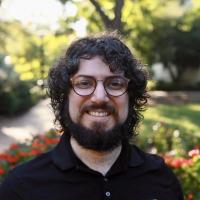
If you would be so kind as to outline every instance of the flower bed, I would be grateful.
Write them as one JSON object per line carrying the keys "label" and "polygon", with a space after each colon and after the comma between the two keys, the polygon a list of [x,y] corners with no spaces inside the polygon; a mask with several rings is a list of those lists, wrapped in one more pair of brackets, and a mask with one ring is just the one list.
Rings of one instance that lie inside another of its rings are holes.
{"label": "flower bed", "polygon": [[12,144],[9,149],[5,152],[0,154],[0,182],[2,181],[9,171],[15,167],[17,165],[32,159],[36,156],[42,153],[51,149],[58,143],[60,137],[61,136],[54,131],[55,130],[51,130],[44,135],[39,135],[35,136],[32,140],[24,144]]}
{"label": "flower bed", "polygon": [[[60,135],[53,130],[52,130],[43,135],[35,136],[32,140],[25,144],[15,144],[11,145],[9,149],[5,152],[0,154],[0,183],[10,170],[19,164],[27,161],[42,153],[51,149],[59,142]],[[163,155],[166,162],[173,170],[181,182],[184,191],[185,199],[188,200],[200,200],[200,148],[196,146],[196,148],[188,152],[188,154],[186,157],[182,157],[172,156],[168,154]]]}
{"label": "flower bed", "polygon": [[179,179],[182,184],[183,189],[185,197],[186,200],[200,200],[200,148],[198,147],[196,147],[196,148],[188,152],[188,153],[187,157],[175,157],[168,155],[167,154],[163,156],[165,160],[165,161],[173,170]]}

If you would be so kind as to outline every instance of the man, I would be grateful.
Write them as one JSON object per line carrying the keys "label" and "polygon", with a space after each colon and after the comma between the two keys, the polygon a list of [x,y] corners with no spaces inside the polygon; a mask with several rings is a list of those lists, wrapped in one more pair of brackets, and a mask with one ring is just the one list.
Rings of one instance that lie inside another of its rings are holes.
{"label": "man", "polygon": [[135,146],[128,145],[131,138],[135,136],[137,125],[141,118],[141,111],[144,107],[147,101],[148,96],[146,90],[146,85],[147,79],[142,66],[134,57],[126,45],[115,34],[108,34],[96,37],[88,37],[75,41],[68,49],[65,54],[50,71],[49,76],[49,93],[51,100],[51,104],[55,114],[55,122],[59,122],[61,130],[63,134],[59,143],[53,150],[42,155],[26,164],[19,166],[10,173],[0,189],[0,199],[19,200],[84,200],[88,199],[95,200],[107,199],[122,200],[182,200],[183,196],[179,183],[174,175],[165,164],[162,158],[145,153]]}

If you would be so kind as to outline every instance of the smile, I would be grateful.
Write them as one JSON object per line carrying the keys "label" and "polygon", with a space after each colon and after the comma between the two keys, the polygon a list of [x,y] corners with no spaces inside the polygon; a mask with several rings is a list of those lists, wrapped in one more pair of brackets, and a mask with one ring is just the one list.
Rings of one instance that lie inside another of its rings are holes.
{"label": "smile", "polygon": [[109,115],[109,113],[107,112],[95,112],[97,111],[93,112],[95,111],[92,111],[88,112],[89,115],[97,117],[104,117]]}

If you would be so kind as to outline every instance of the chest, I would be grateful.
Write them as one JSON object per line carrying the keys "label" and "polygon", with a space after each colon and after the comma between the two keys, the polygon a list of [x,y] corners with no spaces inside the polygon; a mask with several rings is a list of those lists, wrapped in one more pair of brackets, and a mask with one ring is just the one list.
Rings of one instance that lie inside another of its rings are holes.
{"label": "chest", "polygon": [[38,200],[48,199],[49,200],[86,200],[90,199],[95,200],[154,200],[176,200],[175,194],[173,193],[172,189],[168,183],[167,180],[163,180],[158,178],[152,178],[151,176],[143,175],[144,176],[133,177],[121,176],[117,176],[110,178],[106,178],[102,176],[81,177],[73,179],[73,177],[68,178],[64,178],[61,180],[55,180],[43,181],[32,183],[30,188],[26,185],[25,199],[33,200],[37,199]]}

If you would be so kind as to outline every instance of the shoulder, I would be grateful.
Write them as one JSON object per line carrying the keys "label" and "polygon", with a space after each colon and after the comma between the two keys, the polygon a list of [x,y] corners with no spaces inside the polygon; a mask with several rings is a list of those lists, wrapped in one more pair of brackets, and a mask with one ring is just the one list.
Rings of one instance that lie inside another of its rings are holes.
{"label": "shoulder", "polygon": [[169,184],[169,185],[173,183],[178,183],[177,178],[173,172],[165,162],[163,158],[161,156],[154,154],[147,153],[143,151],[137,147],[133,145],[131,148],[132,148],[131,153],[130,166],[134,167],[135,174],[136,173],[142,175],[150,174],[151,176],[161,180],[161,179],[165,181],[164,182]]}
{"label": "shoulder", "polygon": [[26,184],[32,180],[35,180],[36,178],[40,179],[43,176],[48,176],[48,173],[52,173],[50,171],[50,166],[52,165],[51,156],[51,152],[47,152],[47,153],[42,154],[34,159],[23,164],[19,165],[11,171],[0,186],[0,199],[4,197],[4,195],[9,195],[10,199],[21,199],[20,196],[22,195],[21,190]]}
{"label": "shoulder", "polygon": [[47,170],[49,166],[50,166],[52,162],[51,155],[52,152],[50,151],[51,152],[44,153],[29,161],[25,163],[18,166],[11,171],[11,173],[15,176],[19,178],[21,177],[28,176],[33,176],[37,175],[34,173],[39,173]]}
{"label": "shoulder", "polygon": [[165,167],[165,163],[163,158],[160,156],[155,154],[151,154],[143,151],[141,149],[134,145],[132,145],[131,148],[131,155],[130,164],[134,166],[135,165],[137,165],[141,167],[146,169],[147,170],[159,170],[161,168]]}
{"label": "shoulder", "polygon": [[[166,163],[162,157],[158,155],[147,153],[143,151],[137,147],[133,145],[132,148],[132,156],[137,155],[140,160],[140,165],[136,166],[138,167],[131,171],[138,171],[133,173],[135,173],[141,177],[144,181],[148,181],[147,180],[153,184],[154,183],[159,183],[159,185],[163,185],[164,187],[169,188],[177,195],[175,196],[180,196],[180,199],[182,199],[182,190],[179,181],[176,176]],[[133,157],[131,162],[134,162]]]}

